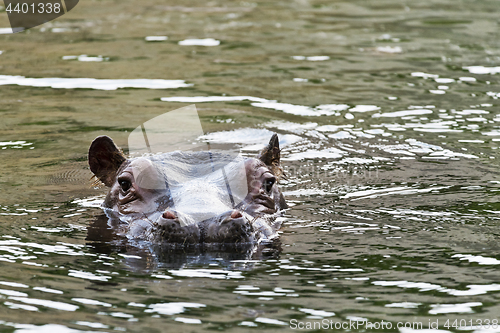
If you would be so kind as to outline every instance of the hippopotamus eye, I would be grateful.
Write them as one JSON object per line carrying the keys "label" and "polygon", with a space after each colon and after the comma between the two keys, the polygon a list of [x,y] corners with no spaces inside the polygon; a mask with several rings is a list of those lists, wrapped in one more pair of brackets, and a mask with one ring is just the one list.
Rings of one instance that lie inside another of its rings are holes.
{"label": "hippopotamus eye", "polygon": [[123,180],[119,180],[118,182],[121,188],[124,192],[126,192],[130,189],[131,185],[131,182],[129,180],[121,179]]}
{"label": "hippopotamus eye", "polygon": [[270,193],[274,184],[276,180],[275,178],[269,178],[264,181],[264,187],[266,191],[266,192]]}

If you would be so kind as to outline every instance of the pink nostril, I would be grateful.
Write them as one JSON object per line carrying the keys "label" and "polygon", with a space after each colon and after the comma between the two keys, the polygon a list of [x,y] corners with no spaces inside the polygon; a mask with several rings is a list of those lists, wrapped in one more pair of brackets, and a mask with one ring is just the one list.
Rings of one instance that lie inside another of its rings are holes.
{"label": "pink nostril", "polygon": [[242,217],[242,216],[241,212],[235,210],[235,211],[232,212],[231,217],[232,218],[234,219]]}
{"label": "pink nostril", "polygon": [[174,213],[168,210],[163,213],[163,218],[168,219],[176,219],[176,217]]}

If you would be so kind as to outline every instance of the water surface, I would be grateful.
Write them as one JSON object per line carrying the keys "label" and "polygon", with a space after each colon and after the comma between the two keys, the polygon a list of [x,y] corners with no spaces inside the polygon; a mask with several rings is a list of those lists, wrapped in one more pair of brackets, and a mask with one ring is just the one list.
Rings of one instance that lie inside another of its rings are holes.
{"label": "water surface", "polygon": [[[478,320],[500,320],[498,222],[500,217],[498,159],[500,136],[499,96],[500,53],[497,1],[421,1],[417,2],[371,1],[312,1],[178,3],[123,1],[81,2],[77,8],[59,19],[17,35],[3,33],[8,26],[6,12],[0,12],[0,151],[2,163],[0,202],[0,323],[2,331],[104,331],[146,332],[218,330],[222,331],[291,330],[290,322],[391,322],[391,332],[414,332],[396,328],[397,323],[439,322],[439,330],[454,332],[481,332]],[[107,189],[92,187],[86,157],[90,142],[98,135],[108,135],[127,151],[127,135],[142,123],[165,112],[195,103],[208,141],[239,145],[247,156],[254,156],[275,131],[282,141],[282,160],[288,177],[280,184],[291,207],[284,217],[280,244],[266,249],[172,252],[159,247],[114,239],[98,206]],[[445,326],[447,320],[463,319],[460,329]]]}

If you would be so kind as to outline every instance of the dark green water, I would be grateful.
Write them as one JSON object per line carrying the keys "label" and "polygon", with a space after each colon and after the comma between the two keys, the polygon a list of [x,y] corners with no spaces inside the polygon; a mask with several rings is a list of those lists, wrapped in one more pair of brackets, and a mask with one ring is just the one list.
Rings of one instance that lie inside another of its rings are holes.
{"label": "dark green water", "polygon": [[[497,1],[383,1],[197,2],[123,1],[84,1],[62,18],[19,34],[0,34],[0,265],[0,330],[7,332],[74,332],[79,331],[172,332],[278,330],[291,332],[315,323],[333,331],[400,332],[439,328],[443,332],[500,332],[499,225],[500,215],[498,157],[500,138],[500,66],[499,6]],[[102,228],[102,210],[87,203],[102,198],[107,189],[91,187],[86,159],[89,144],[97,135],[109,135],[126,150],[129,132],[152,117],[195,103],[205,129],[214,143],[237,143],[250,156],[277,131],[283,143],[282,159],[289,178],[280,184],[292,209],[286,213],[278,248],[262,253],[169,253],[156,248],[112,241],[109,231]],[[0,12],[0,33],[9,25],[3,8]],[[168,36],[167,40],[147,41],[147,36]],[[367,320],[379,329],[365,328]],[[415,329],[397,327],[399,322]]]}

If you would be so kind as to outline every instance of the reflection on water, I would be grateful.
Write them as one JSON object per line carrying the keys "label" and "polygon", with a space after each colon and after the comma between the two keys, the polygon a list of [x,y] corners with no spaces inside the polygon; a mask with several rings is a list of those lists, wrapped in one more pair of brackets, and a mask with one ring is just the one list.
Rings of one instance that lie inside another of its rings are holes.
{"label": "reflection on water", "polygon": [[146,41],[151,42],[156,42],[165,41],[169,38],[166,36],[146,36],[145,39]]}
{"label": "reflection on water", "polygon": [[220,41],[212,38],[206,38],[204,39],[186,39],[178,42],[179,45],[190,46],[216,46],[220,44]]}
{"label": "reflection on water", "polygon": [[[498,280],[500,215],[497,153],[500,141],[498,27],[497,2],[424,1],[404,4],[392,1],[319,2],[315,1],[230,3],[226,1],[170,6],[154,1],[144,8],[133,2],[83,4],[68,19],[63,18],[12,36],[10,28],[0,28],[0,113],[2,173],[0,177],[0,325],[4,331],[35,332],[123,331],[148,332],[213,330],[246,332],[251,328],[288,330],[291,320],[306,322],[392,322],[391,332],[416,332],[409,328],[396,329],[396,322],[421,322],[425,330],[438,319],[441,332],[484,332],[474,321],[498,318],[500,284]],[[99,206],[107,189],[90,187],[86,158],[89,143],[98,135],[110,135],[125,149],[129,133],[143,122],[169,111],[196,102],[205,132],[201,138],[214,144],[235,144],[247,156],[254,156],[276,131],[279,135],[286,177],[280,185],[291,208],[285,215],[279,243],[268,246],[176,250],[121,238],[108,224]],[[468,321],[458,329],[444,326],[447,319]],[[9,27],[7,16],[0,13],[0,27]]]}
{"label": "reflection on water", "polygon": [[69,55],[67,56],[63,56],[62,59],[65,60],[75,60],[85,62],[96,62],[109,61],[109,57],[105,57],[101,56],[102,55],[96,56],[81,55],[79,56]]}
{"label": "reflection on water", "polygon": [[[50,87],[56,89],[87,89],[110,90],[114,90],[122,88],[166,89],[188,87],[192,84],[186,84],[184,80],[165,80],[137,79],[119,80],[105,79],[83,78],[27,78],[23,76],[18,76],[0,75],[0,85],[14,85],[38,87]],[[75,58],[80,61],[100,61],[105,60],[101,57],[96,59],[85,56],[79,56]],[[72,60],[73,58],[66,57],[64,60]]]}

